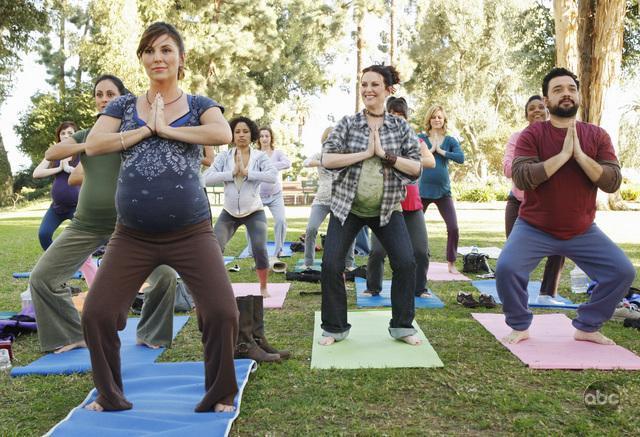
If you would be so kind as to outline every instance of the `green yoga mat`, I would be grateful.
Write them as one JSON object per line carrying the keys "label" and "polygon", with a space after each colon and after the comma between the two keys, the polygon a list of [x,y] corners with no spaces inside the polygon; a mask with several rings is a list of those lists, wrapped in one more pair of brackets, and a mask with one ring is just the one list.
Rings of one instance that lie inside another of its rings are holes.
{"label": "green yoga mat", "polygon": [[416,322],[412,325],[418,330],[417,334],[422,340],[422,344],[418,346],[412,346],[394,339],[389,335],[388,328],[391,317],[391,311],[349,311],[348,316],[349,322],[352,326],[349,336],[344,340],[329,346],[322,346],[317,343],[322,335],[320,311],[315,313],[315,324],[312,351],[311,368],[322,369],[394,368],[414,368],[443,367],[444,365]]}

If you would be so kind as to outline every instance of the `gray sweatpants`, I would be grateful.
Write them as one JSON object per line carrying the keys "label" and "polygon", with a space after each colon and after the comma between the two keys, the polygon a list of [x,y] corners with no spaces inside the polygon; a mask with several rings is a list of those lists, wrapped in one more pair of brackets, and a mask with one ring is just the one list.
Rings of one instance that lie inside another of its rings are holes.
{"label": "gray sweatpants", "polygon": [[[51,351],[66,345],[84,340],[80,320],[80,316],[73,303],[70,290],[61,286],[69,279],[95,250],[109,240],[111,234],[98,234],[74,228],[73,222],[59,236],[40,258],[31,273],[29,282],[38,326],[38,335],[42,351]],[[176,286],[176,272],[167,266],[158,266],[146,281],[149,285],[145,290],[145,300],[137,332],[138,338],[148,344],[167,346],[171,345],[173,326],[173,310]]]}

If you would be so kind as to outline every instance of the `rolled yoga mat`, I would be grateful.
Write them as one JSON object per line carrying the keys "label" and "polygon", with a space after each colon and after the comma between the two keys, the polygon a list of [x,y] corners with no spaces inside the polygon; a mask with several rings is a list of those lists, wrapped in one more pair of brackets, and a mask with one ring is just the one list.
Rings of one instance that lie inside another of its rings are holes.
{"label": "rolled yoga mat", "polygon": [[128,368],[123,371],[123,384],[126,398],[134,404],[131,410],[115,412],[95,412],[82,408],[96,398],[96,389],[92,390],[84,401],[48,432],[45,436],[78,437],[126,436],[131,437],[139,437],[151,435],[183,437],[190,436],[227,436],[235,419],[239,416],[242,396],[250,374],[255,365],[254,360],[235,360],[236,377],[239,389],[234,401],[235,411],[227,413],[195,413],[194,408],[204,395],[204,366],[202,362],[186,362],[149,364]]}
{"label": "rolled yoga mat", "polygon": [[[26,279],[30,277],[30,272],[15,272],[12,274],[13,278],[20,279]],[[82,279],[83,277],[82,273],[80,271],[76,271],[70,279]]]}
{"label": "rolled yoga mat", "polygon": [[312,351],[311,368],[320,369],[395,368],[444,367],[443,363],[425,336],[419,325],[414,320],[413,327],[418,331],[416,335],[422,340],[422,345],[412,346],[391,337],[388,330],[391,311],[348,311],[348,321],[352,326],[349,335],[346,339],[328,346],[322,346],[317,343],[322,336],[321,319],[320,312],[315,312],[315,319]]}
{"label": "rolled yoga mat", "polygon": [[[391,280],[383,280],[383,285],[381,293],[376,297],[362,294],[367,290],[366,279],[358,277],[355,278],[356,300],[356,305],[359,307],[391,307]],[[430,298],[415,297],[415,307],[433,309],[442,308],[446,305],[430,290],[431,294]]]}
{"label": "rolled yoga mat", "polygon": [[629,370],[640,370],[640,357],[620,346],[601,345],[590,342],[573,340],[575,329],[572,325],[570,319],[563,314],[535,314],[529,330],[530,338],[516,344],[506,344],[500,340],[510,333],[511,329],[505,322],[504,315],[488,313],[472,313],[473,317],[524,364],[535,369],[587,369],[610,370],[618,369]]}
{"label": "rolled yoga mat", "polygon": [[[528,300],[529,307],[564,309],[574,310],[578,308],[580,304],[575,304],[569,299],[558,295],[553,298],[562,303],[557,305],[541,304],[536,303],[539,295],[541,286],[541,282],[537,281],[530,281],[528,285],[528,291],[529,295]],[[502,304],[498,295],[496,287],[496,280],[479,280],[477,281],[472,281],[472,285],[476,287],[481,293],[491,295],[498,304]]]}
{"label": "rolled yoga mat", "polygon": [[[12,368],[11,376],[62,374],[85,373],[91,371],[91,366],[89,352],[86,347],[59,354],[49,353],[39,358],[26,366]],[[121,343],[121,364],[123,369],[140,364],[151,364],[164,352],[165,348],[153,349],[136,344],[136,329],[140,318],[129,318],[125,329],[119,332]],[[173,327],[173,334],[174,338],[186,323],[190,316],[174,316]]]}

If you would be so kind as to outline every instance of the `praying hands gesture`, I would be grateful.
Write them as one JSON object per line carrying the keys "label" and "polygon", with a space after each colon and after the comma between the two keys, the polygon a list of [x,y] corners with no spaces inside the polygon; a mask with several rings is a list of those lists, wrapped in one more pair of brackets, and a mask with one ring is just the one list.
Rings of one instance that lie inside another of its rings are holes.
{"label": "praying hands gesture", "polygon": [[244,165],[243,160],[241,154],[242,153],[237,150],[236,150],[234,158],[234,162],[235,164],[233,172],[233,176],[238,176],[247,177],[248,175],[248,170]]}
{"label": "praying hands gesture", "polygon": [[166,121],[164,111],[164,101],[160,93],[157,93],[151,106],[149,117],[147,124],[155,134],[160,137],[167,138],[166,131],[169,127]]}

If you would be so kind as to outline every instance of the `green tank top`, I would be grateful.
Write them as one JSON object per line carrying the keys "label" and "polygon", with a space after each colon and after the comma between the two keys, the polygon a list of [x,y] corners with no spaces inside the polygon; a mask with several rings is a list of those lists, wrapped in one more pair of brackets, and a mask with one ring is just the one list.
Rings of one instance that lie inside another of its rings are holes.
{"label": "green tank top", "polygon": [[[117,217],[115,206],[115,194],[121,161],[120,152],[95,156],[88,156],[83,152],[80,158],[84,171],[84,179],[82,184],[74,217],[71,225],[76,229],[99,234],[111,234],[114,229]],[[77,143],[84,143],[89,133],[89,128],[77,132],[72,136]]]}
{"label": "green tank top", "polygon": [[367,159],[363,162],[355,197],[352,204],[351,212],[360,217],[375,217],[379,216],[382,202],[384,187],[384,179],[382,161],[376,156]]}

